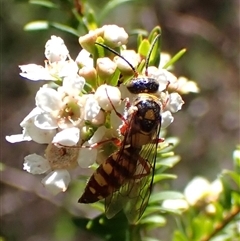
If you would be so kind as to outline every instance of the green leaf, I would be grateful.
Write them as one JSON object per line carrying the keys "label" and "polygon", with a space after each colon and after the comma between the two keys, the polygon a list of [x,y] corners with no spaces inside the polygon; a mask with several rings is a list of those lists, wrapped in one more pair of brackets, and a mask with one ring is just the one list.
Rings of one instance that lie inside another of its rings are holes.
{"label": "green leaf", "polygon": [[164,174],[160,173],[162,174],[156,174],[154,175],[154,179],[153,183],[156,183],[162,181],[160,180],[169,179],[175,179],[178,177],[176,175],[170,174]]}
{"label": "green leaf", "polygon": [[59,8],[59,7],[58,5],[53,3],[53,2],[46,0],[30,0],[29,3],[32,4],[38,5],[50,8]]}
{"label": "green leaf", "polygon": [[138,52],[140,55],[141,56],[144,58],[146,58],[150,48],[150,43],[147,39],[143,39],[143,40],[140,44],[138,48]]}
{"label": "green leaf", "polygon": [[148,37],[149,42],[152,43],[152,42],[157,35],[160,34],[161,34],[161,30],[160,26],[155,26],[157,27],[153,28]]}
{"label": "green leaf", "polygon": [[170,168],[171,168],[177,164],[180,160],[180,156],[173,156],[162,159],[161,160],[161,156],[160,158],[158,154],[157,156],[156,169],[157,169],[163,166]]}
{"label": "green leaf", "polygon": [[49,22],[47,21],[33,21],[31,22],[30,22],[24,26],[24,30],[27,31],[33,31],[40,30],[44,30],[49,28]]}
{"label": "green leaf", "polygon": [[231,177],[233,181],[237,184],[238,187],[240,187],[240,174],[233,171],[228,170],[224,170],[223,173],[224,174],[226,174]]}
{"label": "green leaf", "polygon": [[173,237],[173,241],[189,241],[189,240],[183,233],[178,230],[177,229],[174,233]]}
{"label": "green leaf", "polygon": [[185,49],[181,49],[183,50],[180,50],[177,54],[172,57],[172,59],[163,66],[163,69],[165,69],[172,65],[177,61],[185,54],[187,50]]}
{"label": "green leaf", "polygon": [[[148,56],[149,58],[149,64],[147,65],[151,66],[152,65],[158,67],[160,61],[161,45],[161,38],[162,40],[161,34],[161,30],[160,26],[156,26],[150,33],[148,37],[148,40],[151,44],[151,48],[152,48],[150,56]],[[159,35],[158,39],[155,38],[158,36],[156,35],[158,35]],[[156,39],[156,41],[154,40]],[[153,45],[154,43],[154,47]]]}
{"label": "green leaf", "polygon": [[182,193],[174,191],[161,191],[163,192],[153,193],[151,196],[149,202],[151,204],[155,203],[168,199],[184,199],[184,195]]}
{"label": "green leaf", "polygon": [[209,219],[205,216],[201,216],[193,219],[191,225],[192,223],[192,229],[193,233],[192,236],[192,240],[197,240],[195,241],[201,240],[201,237],[203,237],[207,234],[208,234],[213,231],[213,225],[214,225],[213,221]]}
{"label": "green leaf", "polygon": [[97,28],[98,26],[97,27],[97,22],[95,16],[96,18],[96,14],[93,10],[89,10],[88,15],[87,13],[86,18],[87,22],[86,20],[85,23],[87,27],[88,31],[91,30],[93,30]]}
{"label": "green leaf", "polygon": [[[166,224],[166,220],[163,216],[159,215],[152,215],[145,217],[140,220],[139,224],[142,225],[146,225],[148,226],[147,229],[150,229],[164,226]],[[146,226],[145,227],[146,229]]]}
{"label": "green leaf", "polygon": [[146,30],[142,29],[134,29],[129,31],[129,35],[138,35],[138,41],[137,39],[138,45],[136,46],[140,46],[139,45],[142,40],[142,36],[148,37],[146,36],[148,36],[148,32]]}
{"label": "green leaf", "polygon": [[106,83],[112,86],[117,86],[120,76],[121,73],[119,69],[116,69],[116,70],[113,75],[110,81],[109,81]]}
{"label": "green leaf", "polygon": [[79,35],[78,31],[75,29],[71,27],[70,27],[67,25],[55,22],[49,22],[49,25],[64,32],[67,32],[72,34],[78,37]]}

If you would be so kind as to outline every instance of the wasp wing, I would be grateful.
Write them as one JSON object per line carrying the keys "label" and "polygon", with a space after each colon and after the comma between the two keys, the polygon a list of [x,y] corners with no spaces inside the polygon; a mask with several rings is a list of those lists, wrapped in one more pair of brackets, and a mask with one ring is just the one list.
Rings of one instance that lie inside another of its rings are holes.
{"label": "wasp wing", "polygon": [[[137,153],[132,153],[130,162],[134,162],[136,158],[136,168],[134,173],[130,178],[126,179],[126,182],[121,186],[119,190],[115,192],[108,196],[105,200],[105,210],[107,218],[111,218],[123,209],[130,223],[134,223],[138,221],[142,215],[147,206],[149,198],[151,193],[154,174],[155,165],[157,150],[158,141],[160,130],[160,122],[156,127],[156,128],[152,136],[153,137],[153,141],[143,146]],[[119,152],[119,157],[121,156],[124,151],[123,147]],[[121,158],[119,158],[119,162],[122,162]]]}

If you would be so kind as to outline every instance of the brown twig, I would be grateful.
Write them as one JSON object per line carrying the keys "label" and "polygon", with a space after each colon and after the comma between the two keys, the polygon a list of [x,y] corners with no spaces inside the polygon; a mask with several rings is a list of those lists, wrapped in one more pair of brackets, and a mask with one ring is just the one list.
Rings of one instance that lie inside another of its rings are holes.
{"label": "brown twig", "polygon": [[240,207],[238,206],[234,206],[222,221],[222,222],[217,223],[217,225],[216,225],[214,230],[212,230],[214,231],[200,240],[202,241],[210,241],[211,237],[212,238],[225,227],[226,227],[228,223],[229,224],[232,219],[239,213],[240,213]]}

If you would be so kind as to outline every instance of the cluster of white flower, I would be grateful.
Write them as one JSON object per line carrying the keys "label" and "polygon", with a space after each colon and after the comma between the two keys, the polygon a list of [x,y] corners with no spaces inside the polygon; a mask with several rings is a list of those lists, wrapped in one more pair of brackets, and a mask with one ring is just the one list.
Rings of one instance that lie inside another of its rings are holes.
{"label": "cluster of white flower", "polygon": [[194,177],[188,184],[184,190],[184,198],[182,199],[171,199],[165,200],[162,204],[163,207],[169,209],[187,210],[190,206],[201,206],[207,204],[206,208],[205,206],[205,211],[208,213],[213,213],[217,210],[215,210],[215,206],[213,204],[219,197],[219,196],[223,189],[222,183],[221,183],[220,179],[217,179],[211,183],[206,179],[202,177]]}
{"label": "cluster of white flower", "polygon": [[[24,141],[34,141],[38,143],[48,145],[44,157],[36,154],[31,154],[25,157],[23,169],[33,174],[47,174],[42,182],[45,187],[55,194],[66,190],[71,180],[69,170],[78,167],[87,168],[97,161],[99,164],[102,145],[96,145],[100,142],[105,143],[105,140],[122,139],[119,129],[122,122],[113,109],[113,105],[122,115],[125,105],[123,99],[132,96],[123,84],[117,87],[119,76],[132,70],[126,61],[110,53],[106,54],[107,51],[100,46],[96,46],[95,42],[100,41],[112,48],[118,48],[122,55],[136,68],[141,62],[141,56],[133,50],[127,50],[125,46],[128,40],[128,35],[123,28],[113,25],[107,25],[92,31],[78,39],[82,49],[75,61],[70,57],[68,49],[60,37],[52,36],[45,46],[45,66],[30,64],[20,66],[21,71],[20,75],[34,81],[43,80],[47,82],[37,91],[35,99],[36,107],[28,114],[20,124],[23,130],[22,134],[7,136],[7,141],[14,143]],[[163,127],[168,126],[173,120],[172,113],[176,112],[181,109],[183,101],[179,93],[193,92],[197,91],[197,87],[190,81],[178,79],[166,69],[162,69],[163,62],[158,67],[150,66],[148,70],[149,76],[159,81],[159,96],[164,104],[162,113]],[[101,47],[104,54],[96,57],[97,50]],[[165,89],[172,86],[177,91],[170,93]]]}

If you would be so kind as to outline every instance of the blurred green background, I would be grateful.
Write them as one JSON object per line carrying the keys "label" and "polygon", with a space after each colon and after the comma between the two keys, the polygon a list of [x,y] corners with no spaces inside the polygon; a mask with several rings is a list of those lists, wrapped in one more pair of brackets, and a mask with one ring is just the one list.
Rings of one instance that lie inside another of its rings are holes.
{"label": "blurred green background", "polygon": [[[128,1],[112,11],[103,18],[102,24],[116,24],[125,28],[127,32],[140,28],[149,31],[158,24],[162,27],[163,50],[173,55],[182,48],[187,48],[187,52],[184,56],[175,66],[174,73],[178,76],[184,76],[196,81],[201,90],[200,94],[191,94],[183,97],[185,104],[182,111],[174,115],[175,120],[168,130],[168,135],[180,137],[181,142],[175,152],[182,157],[182,161],[171,171],[178,175],[178,179],[171,184],[175,190],[183,190],[192,177],[197,175],[206,176],[210,180],[214,180],[219,172],[223,169],[232,167],[232,151],[240,141],[239,124],[240,120],[239,97],[240,90],[239,65],[239,26],[239,1],[235,0],[137,0]],[[5,240],[14,241],[67,240],[71,241],[80,240],[100,240],[84,231],[75,229],[70,223],[68,213],[62,208],[64,196],[60,195],[54,198],[47,194],[41,186],[39,177],[30,175],[22,171],[23,157],[30,153],[42,153],[43,147],[33,143],[26,143],[10,144],[5,141],[5,136],[22,132],[19,124],[35,105],[34,97],[37,90],[43,83],[31,82],[20,77],[18,65],[32,63],[43,64],[45,42],[53,35],[62,36],[74,60],[80,50],[77,37],[52,28],[42,31],[25,32],[22,27],[30,21],[46,19],[74,26],[77,24],[72,15],[73,0],[58,0],[52,1],[61,7],[53,10],[35,5],[30,5],[26,0],[2,0],[1,5],[1,156],[1,161],[8,166],[1,176],[1,224],[0,231]],[[110,1],[93,1],[87,1],[93,5],[96,13],[100,15],[102,6]],[[169,235],[167,231],[157,230],[154,235],[165,238]],[[130,36],[129,46],[135,47],[135,37]]]}

